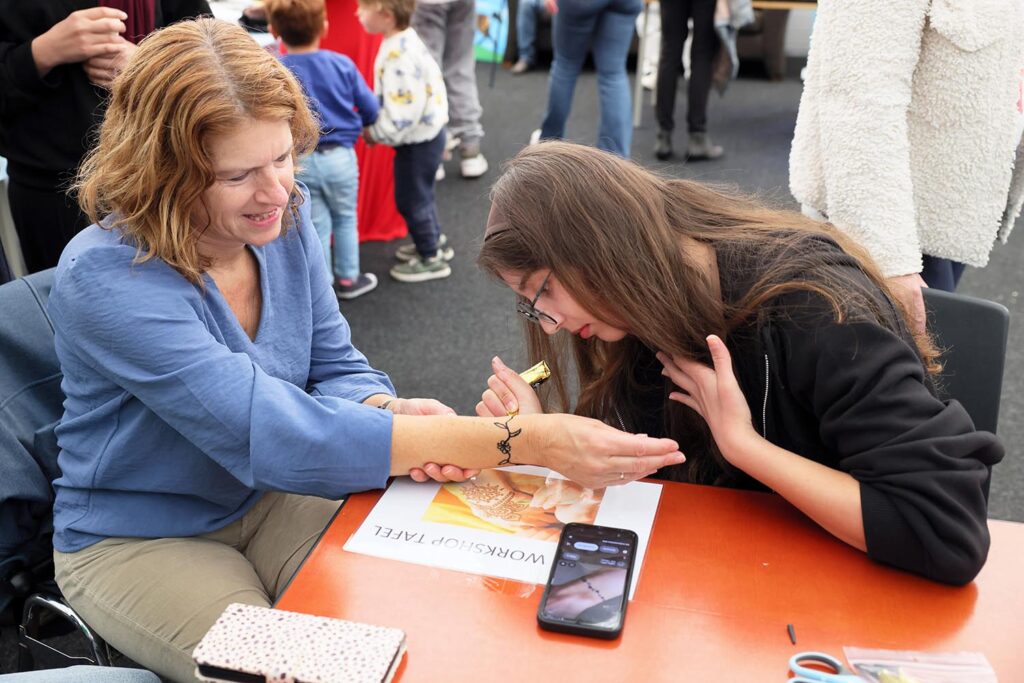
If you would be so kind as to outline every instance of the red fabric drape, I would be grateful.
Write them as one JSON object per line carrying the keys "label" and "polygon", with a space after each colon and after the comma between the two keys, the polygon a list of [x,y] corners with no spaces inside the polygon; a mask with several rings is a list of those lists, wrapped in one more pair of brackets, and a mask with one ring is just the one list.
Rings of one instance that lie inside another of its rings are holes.
{"label": "red fabric drape", "polygon": [[[393,166],[393,149],[384,145],[366,146],[360,138],[355,148],[359,162],[360,182],[358,201],[358,220],[360,240],[390,240],[407,235],[407,228],[394,203]],[[373,63],[383,36],[367,34],[355,16],[356,0],[327,0],[326,5],[330,26],[321,46],[346,55],[352,59],[369,85],[373,87]]]}
{"label": "red fabric drape", "polygon": [[155,0],[100,0],[99,5],[122,10],[128,15],[124,37],[135,44],[154,30],[155,24],[154,6]]}

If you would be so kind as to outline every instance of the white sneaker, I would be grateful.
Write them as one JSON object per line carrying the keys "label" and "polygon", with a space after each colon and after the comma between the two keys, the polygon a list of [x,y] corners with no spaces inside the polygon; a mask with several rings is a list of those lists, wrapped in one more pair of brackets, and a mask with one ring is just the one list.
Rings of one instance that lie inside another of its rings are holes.
{"label": "white sneaker", "polygon": [[446,175],[446,171],[443,162],[439,164],[439,165],[435,173],[435,182],[439,182],[445,179]]}
{"label": "white sneaker", "polygon": [[655,89],[657,78],[657,70],[645,70],[642,75],[641,80],[641,85],[644,90],[652,91]]}
{"label": "white sneaker", "polygon": [[541,129],[538,128],[533,131],[532,132],[529,139],[529,145],[535,145],[539,143],[541,134]]}
{"label": "white sneaker", "polygon": [[460,173],[463,178],[477,178],[485,174],[489,167],[487,160],[481,152],[473,156],[460,158]]}

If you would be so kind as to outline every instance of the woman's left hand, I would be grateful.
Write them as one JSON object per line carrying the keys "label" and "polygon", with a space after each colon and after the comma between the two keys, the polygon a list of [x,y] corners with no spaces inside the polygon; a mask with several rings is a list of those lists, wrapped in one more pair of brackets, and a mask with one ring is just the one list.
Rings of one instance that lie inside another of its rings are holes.
{"label": "woman's left hand", "polygon": [[137,48],[135,44],[118,36],[117,48],[115,51],[93,57],[85,61],[83,67],[90,81],[95,85],[109,89],[117,75],[124,69],[130,58]]}
{"label": "woman's left hand", "polygon": [[692,360],[659,352],[657,357],[664,367],[662,374],[670,378],[682,391],[671,392],[669,398],[690,407],[703,417],[723,454],[728,460],[734,451],[732,445],[745,441],[750,437],[758,438],[753,426],[749,407],[733,372],[731,356],[724,342],[717,335],[709,335],[707,341],[713,364],[713,368]]}
{"label": "woman's left hand", "polygon": [[[414,481],[423,482],[432,480],[443,483],[448,482],[462,482],[478,474],[480,470],[462,469],[453,465],[441,465],[434,463],[426,463],[423,468],[414,468],[410,470],[409,475]],[[396,414],[411,415],[457,415],[456,411],[441,402],[434,399],[414,398],[409,399],[401,398],[394,398],[387,408]]]}

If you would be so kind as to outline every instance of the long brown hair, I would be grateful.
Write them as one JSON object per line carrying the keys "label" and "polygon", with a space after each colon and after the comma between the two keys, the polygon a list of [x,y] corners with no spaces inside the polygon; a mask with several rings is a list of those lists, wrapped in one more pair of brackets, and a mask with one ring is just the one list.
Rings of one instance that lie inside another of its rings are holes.
{"label": "long brown hair", "polygon": [[[119,227],[139,245],[139,262],[159,257],[193,283],[201,283],[201,275],[208,266],[198,252],[198,240],[205,225],[194,226],[195,209],[202,207],[202,194],[216,179],[207,145],[212,136],[232,131],[248,119],[288,121],[293,139],[293,160],[315,148],[319,129],[295,78],[278,60],[257,45],[243,29],[223,21],[200,19],[181,22],[153,33],[142,42],[126,68],[114,81],[109,103],[96,145],[80,167],[76,188],[82,210],[94,222],[111,213],[115,221],[105,227]],[[290,210],[283,220],[284,231],[295,221],[301,196],[296,188],[290,199]]]}
{"label": "long brown hair", "polygon": [[[705,336],[714,333],[724,338],[740,324],[767,313],[767,306],[782,293],[804,290],[821,296],[830,305],[838,322],[865,315],[890,328],[905,327],[905,312],[894,302],[880,273],[865,250],[834,227],[735,193],[687,180],[663,178],[625,159],[593,148],[562,142],[548,142],[525,148],[511,160],[491,191],[492,209],[508,226],[487,236],[477,263],[494,276],[510,272],[525,275],[549,268],[574,300],[599,318],[631,332],[617,344],[562,335],[547,336],[538,325],[525,324],[530,360],[546,359],[553,368],[553,390],[543,398],[559,410],[570,409],[568,378],[574,369],[580,387],[575,412],[617,424],[616,413],[631,417],[633,430],[644,418],[636,414],[637,396],[651,388],[638,384],[638,365],[656,349],[709,363]],[[708,481],[727,468],[702,421],[691,409],[672,402],[665,409],[670,434],[684,433],[713,457],[687,467],[687,479]],[[735,301],[726,301],[682,246],[686,238],[711,246],[723,268],[723,282],[745,265],[756,264],[748,287],[738,293]],[[859,265],[876,291],[840,274],[809,241],[832,240]],[[937,351],[926,335],[914,337],[927,370],[938,372]],[[893,305],[904,321],[894,320]]]}

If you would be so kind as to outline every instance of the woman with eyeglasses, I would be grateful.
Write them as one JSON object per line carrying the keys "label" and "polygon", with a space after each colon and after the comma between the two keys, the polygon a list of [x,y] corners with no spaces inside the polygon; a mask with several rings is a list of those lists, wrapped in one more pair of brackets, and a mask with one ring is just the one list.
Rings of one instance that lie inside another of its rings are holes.
{"label": "woman with eyeglasses", "polygon": [[872,559],[947,583],[966,584],[980,571],[988,551],[987,498],[991,467],[1003,457],[1003,446],[993,434],[976,431],[962,405],[939,400],[933,377],[940,368],[938,351],[926,335],[913,333],[867,252],[831,226],[690,181],[664,179],[609,153],[568,143],[550,142],[522,149],[496,183],[479,265],[520,295],[516,306],[525,319],[529,356],[548,361],[554,375],[543,398],[498,362],[476,411],[481,416],[497,416],[514,407],[522,416],[575,403],[575,412],[632,431],[674,438],[688,460],[658,472],[661,477],[689,482],[775,491],[841,541],[866,552]]}
{"label": "woman with eyeglasses", "polygon": [[543,464],[591,488],[633,480],[683,458],[675,441],[625,433],[597,421],[573,415],[461,416],[435,400],[397,398],[390,380],[353,347],[309,213],[309,192],[294,180],[296,160],[316,146],[318,126],[293,75],[237,26],[201,19],[163,29],[145,40],[114,84],[97,145],[83,164],[78,189],[83,208],[96,223],[77,235],[61,255],[49,301],[66,398],[58,435],[60,476],[54,483],[54,563],[57,582],[70,605],[108,642],[135,661],[174,681],[194,680],[193,648],[230,602],[268,606],[276,600],[348,492],[384,487],[389,476],[461,480],[476,469],[521,462]]}

